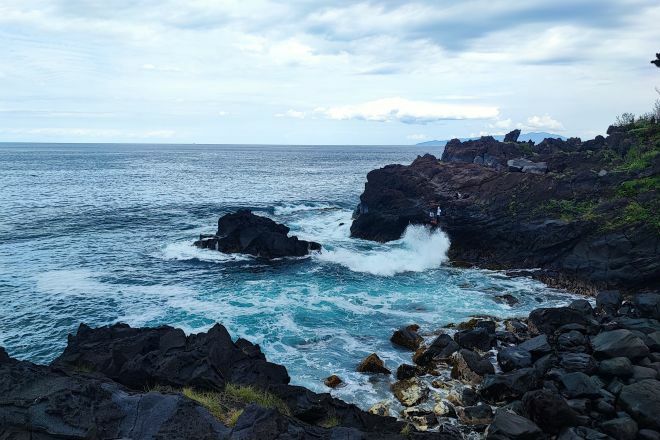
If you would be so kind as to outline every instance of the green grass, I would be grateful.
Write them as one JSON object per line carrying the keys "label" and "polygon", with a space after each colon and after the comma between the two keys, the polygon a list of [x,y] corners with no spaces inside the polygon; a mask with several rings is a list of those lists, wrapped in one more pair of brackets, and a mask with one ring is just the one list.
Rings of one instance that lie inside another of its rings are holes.
{"label": "green grass", "polygon": [[618,228],[635,224],[645,223],[659,230],[660,232],[660,203],[656,203],[646,206],[636,201],[632,201],[622,210],[621,214],[616,216],[607,222],[605,226],[606,229],[618,229]]}
{"label": "green grass", "polygon": [[598,206],[598,202],[590,200],[584,201],[579,201],[567,199],[551,199],[542,206],[542,210],[546,212],[555,214],[562,220],[569,222],[577,220],[591,220],[595,219],[594,209]]}
{"label": "green grass", "polygon": [[291,411],[283,400],[269,392],[250,386],[245,386],[233,384],[227,384],[224,391],[220,392],[197,390],[191,387],[185,387],[181,389],[177,389],[169,386],[157,385],[148,388],[147,391],[151,392],[168,393],[179,393],[196,402],[205,408],[216,418],[229,427],[233,427],[242,413],[245,407],[250,404],[256,404],[262,407],[275,409],[285,415],[291,415]]}
{"label": "green grass", "polygon": [[630,180],[622,183],[617,190],[617,195],[621,197],[633,197],[645,192],[654,191],[660,191],[660,176],[652,176],[650,177]]}
{"label": "green grass", "polygon": [[412,433],[412,426],[410,423],[406,423],[406,425],[401,429],[400,433],[402,436],[409,437]]}
{"label": "green grass", "polygon": [[318,423],[318,426],[325,428],[332,428],[340,425],[340,420],[336,416],[332,416],[325,419]]}

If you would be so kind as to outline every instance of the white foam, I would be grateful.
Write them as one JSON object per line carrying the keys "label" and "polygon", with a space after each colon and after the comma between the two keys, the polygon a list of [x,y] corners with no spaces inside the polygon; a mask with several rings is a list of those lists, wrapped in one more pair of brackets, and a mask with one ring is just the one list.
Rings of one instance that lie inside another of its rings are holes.
{"label": "white foam", "polygon": [[274,207],[274,214],[278,216],[288,215],[299,212],[310,211],[323,210],[327,210],[338,209],[334,206],[326,203],[305,203],[301,204],[283,204],[279,206]]}
{"label": "white foam", "polygon": [[447,253],[450,243],[446,234],[438,229],[432,231],[426,227],[418,225],[410,225],[406,230],[402,238],[386,246],[381,246],[380,249],[363,251],[354,249],[341,248],[326,250],[315,256],[318,260],[342,265],[353,271],[382,276],[392,276],[399,273],[410,272],[420,272],[436,268],[447,260]]}
{"label": "white foam", "polygon": [[162,250],[162,257],[167,260],[180,260],[178,261],[197,260],[211,262],[243,261],[251,258],[249,256],[241,254],[226,254],[218,251],[206,249],[201,249],[194,246],[188,241],[182,241],[169,244]]}

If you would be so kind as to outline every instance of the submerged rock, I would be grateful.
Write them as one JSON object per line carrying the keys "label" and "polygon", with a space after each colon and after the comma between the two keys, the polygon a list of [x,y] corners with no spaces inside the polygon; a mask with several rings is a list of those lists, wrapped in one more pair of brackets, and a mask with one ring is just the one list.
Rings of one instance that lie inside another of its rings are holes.
{"label": "submerged rock", "polygon": [[335,388],[339,386],[339,385],[343,383],[342,379],[339,376],[335,375],[331,375],[324,380],[324,384],[328,387],[331,388]]}
{"label": "submerged rock", "polygon": [[412,350],[416,350],[424,340],[417,332],[420,326],[412,325],[400,329],[395,331],[390,339],[393,344]]}
{"label": "submerged rock", "polygon": [[234,213],[226,214],[218,220],[218,232],[212,236],[200,236],[200,240],[196,241],[194,245],[201,248],[216,250],[226,253],[242,253],[270,259],[285,257],[296,257],[308,255],[312,251],[321,251],[321,244],[300,240],[295,236],[288,237],[289,228],[266,217],[258,216],[247,210],[240,210]]}

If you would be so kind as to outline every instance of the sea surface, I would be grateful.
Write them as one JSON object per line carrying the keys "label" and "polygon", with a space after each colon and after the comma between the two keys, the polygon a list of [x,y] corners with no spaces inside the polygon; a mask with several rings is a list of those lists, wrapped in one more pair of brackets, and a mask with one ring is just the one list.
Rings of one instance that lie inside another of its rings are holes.
{"label": "sea surface", "polygon": [[[418,154],[439,153],[434,147],[181,145],[40,144],[0,144],[0,343],[15,357],[45,364],[58,355],[66,344],[66,338],[82,321],[95,327],[123,321],[133,326],[173,325],[191,333],[204,331],[216,322],[223,323],[234,337],[244,337],[261,345],[269,360],[286,365],[293,383],[326,392],[322,378],[338,373],[348,384],[333,391],[334,395],[365,408],[388,395],[388,379],[376,379],[354,372],[357,362],[372,352],[378,353],[392,370],[410,359],[410,353],[393,347],[389,341],[392,331],[405,324],[418,323],[429,339],[443,326],[479,313],[500,316],[525,315],[534,307],[567,303],[573,297],[528,278],[509,278],[499,272],[445,267],[448,238],[440,231],[432,233],[422,227],[409,227],[401,240],[383,245],[349,238],[351,216],[370,170],[392,163],[410,163]],[[323,243],[323,252],[311,257],[270,262],[191,247],[198,234],[215,232],[219,216],[239,208],[247,208],[288,225],[297,236]],[[511,293],[521,301],[515,308],[494,301],[495,295]]]}

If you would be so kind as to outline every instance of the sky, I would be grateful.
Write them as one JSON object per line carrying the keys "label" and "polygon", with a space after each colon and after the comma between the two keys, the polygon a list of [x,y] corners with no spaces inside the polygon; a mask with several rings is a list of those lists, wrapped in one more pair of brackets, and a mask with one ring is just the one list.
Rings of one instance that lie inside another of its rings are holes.
{"label": "sky", "polygon": [[337,0],[0,0],[0,141],[45,142],[245,143],[264,144],[411,144],[428,140],[505,133],[515,128],[589,138],[603,133],[620,112],[648,112],[659,95],[653,88],[660,86],[660,71],[649,62],[660,49],[660,2],[656,0],[448,0],[368,2]]}

